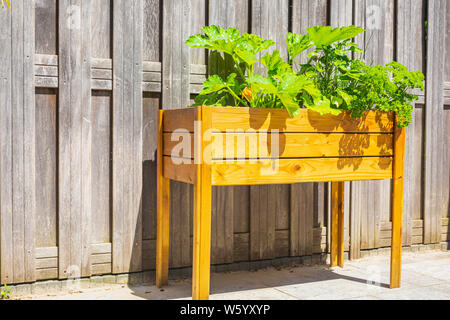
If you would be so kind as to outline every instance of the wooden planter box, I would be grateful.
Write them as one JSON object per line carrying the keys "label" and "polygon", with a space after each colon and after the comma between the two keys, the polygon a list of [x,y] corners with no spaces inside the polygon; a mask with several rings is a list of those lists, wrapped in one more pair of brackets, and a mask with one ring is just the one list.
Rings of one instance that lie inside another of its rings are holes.
{"label": "wooden planter box", "polygon": [[209,293],[211,219],[211,185],[232,185],[285,184],[308,182],[332,182],[331,266],[343,265],[343,240],[344,236],[343,209],[343,181],[394,179],[393,196],[391,283],[392,288],[400,286],[400,267],[404,153],[404,130],[395,126],[395,114],[369,111],[361,118],[355,119],[345,112],[338,116],[322,115],[306,109],[302,110],[299,117],[292,120],[284,109],[258,109],[223,107],[197,107],[161,111],[159,123],[158,158],[157,268],[156,279],[157,287],[167,284],[168,272],[170,180],[194,184],[193,299],[208,299]]}

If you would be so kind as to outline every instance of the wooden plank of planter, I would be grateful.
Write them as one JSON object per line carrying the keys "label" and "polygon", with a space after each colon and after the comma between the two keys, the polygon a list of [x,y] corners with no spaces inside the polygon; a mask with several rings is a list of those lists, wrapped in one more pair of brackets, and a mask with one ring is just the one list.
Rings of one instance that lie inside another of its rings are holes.
{"label": "wooden plank of planter", "polygon": [[[194,211],[193,222],[194,226],[193,235],[192,288],[192,298],[196,300],[205,300],[209,299],[210,282],[210,268],[211,260],[210,256],[211,246],[211,203],[212,199],[211,172],[211,166],[207,163],[210,159],[211,155],[206,152],[207,141],[205,141],[205,132],[209,129],[211,124],[210,113],[208,109],[202,109],[198,108],[198,114],[197,119],[202,121],[201,129],[196,132],[196,144],[201,147],[196,150],[201,154],[196,154],[197,158],[203,156],[204,162],[195,165],[194,205]],[[200,122],[196,124],[200,127]]]}
{"label": "wooden plank of planter", "polygon": [[382,113],[371,111],[365,112],[362,117],[355,121],[348,112],[343,112],[338,116],[328,115],[325,120],[323,116],[316,112],[306,109],[302,109],[298,117],[292,119],[285,109],[255,109],[228,107],[214,107],[212,110],[212,128],[214,132],[230,130],[249,130],[253,129],[257,131],[274,129],[278,129],[282,132],[318,132],[329,133],[333,132],[362,133],[392,133],[394,124],[393,119],[393,113]]}
{"label": "wooden plank of planter", "polygon": [[357,157],[355,158],[315,158],[268,160],[228,160],[221,163],[213,163],[212,168],[212,173],[213,185],[237,185],[260,184],[283,184],[318,181],[318,182],[335,181],[374,180],[392,179],[392,157]]}
{"label": "wooden plank of planter", "polygon": [[401,281],[401,261],[402,239],[403,206],[404,174],[405,140],[405,128],[396,128],[394,139],[393,175],[392,211],[392,231],[391,235],[392,239],[391,249],[390,278],[390,288],[396,288],[400,287]]}
{"label": "wooden plank of planter", "polygon": [[164,123],[163,122],[164,132],[173,132],[177,130],[181,130],[186,131],[192,133],[194,132],[195,112],[195,108],[185,108],[181,109],[169,109],[165,110]]}
{"label": "wooden plank of planter", "polygon": [[[195,165],[191,159],[178,159],[166,156],[164,156],[163,160],[164,164],[163,167],[163,171],[164,177],[177,181],[186,183],[193,184],[195,180]],[[174,160],[182,162],[184,161],[188,163],[175,163]]]}
{"label": "wooden plank of planter", "polygon": [[[326,122],[321,114],[307,109],[302,109],[299,116],[292,120],[285,109],[255,109],[231,107],[210,107],[212,111],[212,126],[213,132],[224,132],[227,130],[245,130],[266,131],[272,129],[277,129],[281,132],[313,133],[317,132],[328,133],[393,133],[393,113],[382,113],[371,111],[366,112],[357,122],[346,111],[336,116],[327,115]],[[182,129],[187,131],[193,133],[194,129],[195,113],[195,108],[184,108],[175,110],[168,110],[164,122],[164,132],[172,132],[178,129]]]}
{"label": "wooden plank of planter", "polygon": [[[265,158],[277,155],[272,152],[272,145],[277,143],[278,147],[274,147],[274,152],[279,153],[279,158],[312,157],[331,157],[392,155],[392,134],[370,134],[366,135],[358,134],[344,134],[340,133],[334,134],[308,133],[301,134],[293,133],[280,134],[252,133],[214,133],[212,142],[213,156],[214,159],[234,159]],[[193,135],[189,134],[174,135],[171,133],[164,133],[164,155],[171,156],[174,151],[176,156],[192,157],[194,148]],[[182,150],[183,154],[177,154]],[[186,148],[180,149],[185,146]]]}

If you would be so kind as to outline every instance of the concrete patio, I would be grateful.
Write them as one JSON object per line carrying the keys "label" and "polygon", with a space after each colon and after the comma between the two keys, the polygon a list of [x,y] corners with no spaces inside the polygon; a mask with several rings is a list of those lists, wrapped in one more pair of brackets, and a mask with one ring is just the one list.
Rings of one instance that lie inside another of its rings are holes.
{"label": "concrete patio", "polygon": [[[430,251],[417,253],[409,252],[403,253],[402,285],[401,289],[389,289],[389,255],[373,256],[364,258],[354,261],[346,261],[344,269],[330,268],[324,265],[275,268],[270,268],[253,272],[243,272],[213,273],[211,279],[211,299],[238,300],[259,300],[338,299],[450,299],[450,251]],[[107,300],[118,299],[123,300],[152,299],[190,299],[191,293],[191,279],[172,281],[162,291],[153,285],[130,287],[123,285],[105,285],[101,288],[83,289],[71,294],[59,295],[32,296],[24,299],[39,299],[78,300],[82,299]]]}

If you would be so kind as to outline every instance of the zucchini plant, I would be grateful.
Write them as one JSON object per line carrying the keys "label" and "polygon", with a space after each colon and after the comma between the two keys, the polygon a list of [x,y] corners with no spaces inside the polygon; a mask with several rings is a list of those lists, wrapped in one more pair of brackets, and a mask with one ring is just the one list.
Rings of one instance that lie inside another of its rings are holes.
{"label": "zucchini plant", "polygon": [[[195,106],[241,106],[255,108],[285,108],[291,117],[297,117],[300,108],[306,107],[322,114],[338,114],[348,109],[354,117],[360,117],[365,110],[395,111],[399,117],[398,126],[406,126],[411,122],[412,102],[418,98],[409,92],[413,89],[418,88],[424,91],[424,75],[419,71],[411,72],[404,66],[397,62],[391,62],[384,66],[366,64],[363,60],[363,50],[351,40],[365,30],[356,26],[336,28],[328,26],[315,26],[307,29],[307,33],[303,35],[292,33],[287,34],[286,42],[288,54],[287,61],[282,58],[279,51],[265,52],[276,43],[256,35],[241,32],[235,28],[225,28],[215,25],[202,27],[204,34],[193,35],[187,39],[186,45],[197,48],[202,48],[222,53],[233,61],[234,65],[226,75],[212,74],[203,84],[204,88],[195,99]],[[255,64],[263,64],[266,70],[264,75],[253,72]],[[306,63],[297,63],[299,55],[305,55]]]}

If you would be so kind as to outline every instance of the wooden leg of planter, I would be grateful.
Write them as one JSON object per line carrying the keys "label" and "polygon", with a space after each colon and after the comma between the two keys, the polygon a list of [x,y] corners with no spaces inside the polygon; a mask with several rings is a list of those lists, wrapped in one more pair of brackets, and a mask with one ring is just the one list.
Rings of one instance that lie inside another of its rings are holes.
{"label": "wooden leg of planter", "polygon": [[393,176],[392,221],[392,231],[390,277],[390,288],[399,288],[401,283],[401,261],[402,239],[402,226],[403,206],[404,162],[405,130],[396,126],[394,138]]}
{"label": "wooden leg of planter", "polygon": [[196,182],[194,186],[194,218],[193,251],[193,269],[192,292],[192,298],[195,300],[209,300],[210,278],[210,259],[211,237],[211,174],[209,165],[197,165],[197,175]]}
{"label": "wooden leg of planter", "polygon": [[332,267],[339,265],[341,267],[343,267],[344,261],[344,182],[332,182],[331,189],[331,244],[330,257]]}
{"label": "wooden leg of planter", "polygon": [[170,216],[170,180],[164,177],[163,172],[162,138],[162,117],[163,111],[160,112],[159,127],[159,131],[157,153],[157,228],[156,251],[156,286],[160,287],[168,284],[169,254],[169,238]]}

